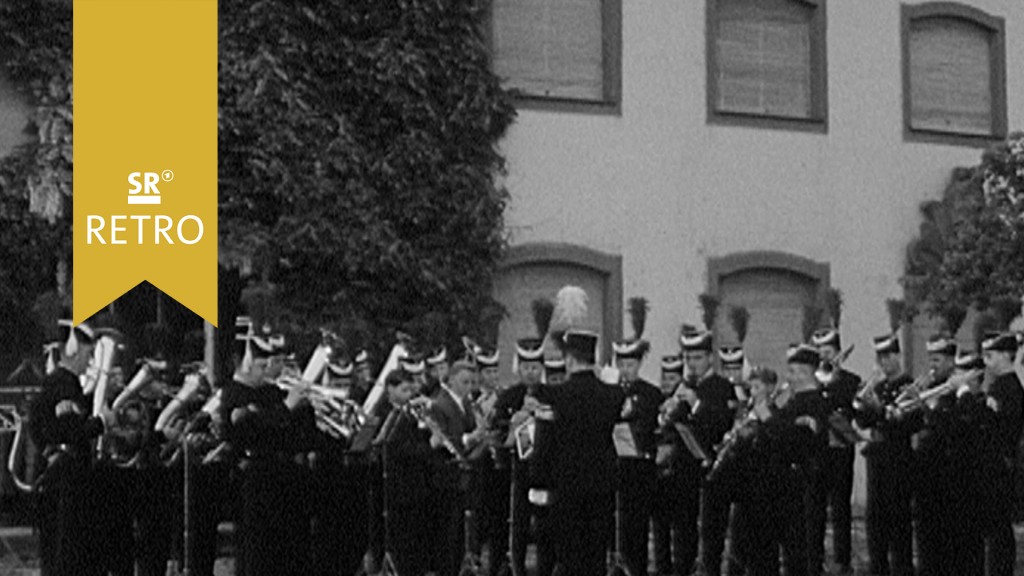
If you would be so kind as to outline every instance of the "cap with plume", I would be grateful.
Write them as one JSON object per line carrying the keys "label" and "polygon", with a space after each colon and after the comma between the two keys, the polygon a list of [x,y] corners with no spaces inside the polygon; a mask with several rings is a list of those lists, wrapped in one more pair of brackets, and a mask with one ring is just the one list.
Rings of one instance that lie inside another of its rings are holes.
{"label": "cap with plume", "polygon": [[803,308],[803,318],[802,333],[804,342],[810,341],[811,337],[816,330],[820,327],[821,321],[824,311],[821,307],[806,304]]}
{"label": "cap with plume", "polygon": [[731,306],[729,310],[729,320],[737,336],[738,341],[742,344],[745,340],[747,333],[750,315],[748,309],[743,306]]}
{"label": "cap with plume", "polygon": [[531,303],[531,308],[538,337],[543,340],[546,336],[550,328],[555,307],[554,303],[550,299],[544,298],[536,298]]}
{"label": "cap with plume", "polygon": [[571,329],[579,329],[584,328],[588,313],[589,297],[581,287],[569,285],[562,288],[557,294],[550,329],[553,334],[562,334]]}
{"label": "cap with plume", "polygon": [[966,318],[967,312],[967,308],[961,304],[949,303],[939,308],[936,312],[942,319],[946,330],[953,335],[957,334],[963,323]]}
{"label": "cap with plume", "polygon": [[647,312],[649,311],[649,304],[647,299],[643,297],[633,297],[628,300],[628,311],[631,318],[632,326],[634,333],[633,339],[639,341],[642,337],[645,329]]}
{"label": "cap with plume", "polygon": [[707,330],[713,331],[720,302],[719,298],[713,295],[707,293],[703,293],[698,296],[699,303],[702,309],[702,320]]}
{"label": "cap with plume", "polygon": [[618,342],[613,342],[612,347],[615,357],[620,359],[631,358],[641,359],[648,353],[650,344],[642,338],[646,322],[646,316],[649,308],[648,301],[642,297],[632,297],[627,302],[633,330],[633,338]]}
{"label": "cap with plume", "polygon": [[907,311],[906,302],[901,299],[890,298],[886,300],[886,305],[890,323],[890,327],[893,333],[896,333],[904,322],[906,318]]}
{"label": "cap with plume", "polygon": [[842,293],[839,289],[833,288],[829,288],[825,294],[825,306],[829,316],[833,328],[839,328],[843,304],[843,298]]}
{"label": "cap with plume", "polygon": [[979,307],[984,306],[984,310],[978,317],[974,326],[974,340],[980,346],[988,332],[1003,332],[1008,330],[1011,323],[1020,311],[1020,301],[1014,298],[1003,296],[987,301],[979,301]]}

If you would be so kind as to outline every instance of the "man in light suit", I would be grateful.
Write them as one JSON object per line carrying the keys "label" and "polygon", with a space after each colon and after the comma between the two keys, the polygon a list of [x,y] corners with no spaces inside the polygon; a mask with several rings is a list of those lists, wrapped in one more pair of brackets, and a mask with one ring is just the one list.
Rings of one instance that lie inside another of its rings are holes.
{"label": "man in light suit", "polygon": [[435,479],[434,486],[438,504],[435,528],[432,532],[436,538],[433,548],[434,554],[434,568],[440,576],[457,574],[462,559],[464,536],[463,516],[466,505],[468,482],[467,470],[461,460],[476,448],[484,438],[484,426],[478,424],[472,408],[470,394],[477,375],[474,365],[465,361],[457,361],[451,367],[447,384],[441,384],[440,388],[430,401],[429,415],[458,454],[458,458],[451,453],[451,448],[435,446]]}

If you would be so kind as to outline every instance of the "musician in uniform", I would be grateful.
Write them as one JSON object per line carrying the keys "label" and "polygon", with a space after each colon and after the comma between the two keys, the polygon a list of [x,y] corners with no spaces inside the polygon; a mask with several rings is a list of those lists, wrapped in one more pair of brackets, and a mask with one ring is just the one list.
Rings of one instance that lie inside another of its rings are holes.
{"label": "musician in uniform", "polygon": [[1017,449],[1024,421],[1024,389],[1014,369],[1014,360],[1018,345],[1016,335],[1011,333],[989,333],[982,341],[983,356],[988,380],[985,395],[986,417],[984,423],[988,462],[984,469],[988,472],[983,493],[988,498],[987,515],[989,521],[984,528],[988,547],[989,576],[1011,576],[1014,572],[1016,549],[1013,528],[1015,505],[1015,464]]}
{"label": "musician in uniform", "polygon": [[440,390],[440,386],[433,386],[427,379],[425,363],[422,357],[414,356],[406,356],[399,360],[400,367],[407,373],[412,376],[414,384],[416,387],[416,395],[430,398]]}
{"label": "musician in uniform", "polygon": [[[349,453],[351,438],[340,438],[325,431],[318,431],[313,440],[314,451],[310,459],[313,492],[317,497],[318,504],[312,508],[313,529],[311,542],[314,574],[325,576],[341,574],[354,574],[360,566],[369,544],[368,521],[367,476],[368,466],[358,455]],[[329,386],[353,392],[354,365],[350,362],[327,362],[324,368],[328,374]]]}
{"label": "musician in uniform", "polygon": [[365,349],[360,351],[354,356],[355,370],[355,387],[359,392],[353,397],[359,402],[363,402],[374,384],[374,380],[369,353]]}
{"label": "musician in uniform", "polygon": [[[656,457],[655,505],[652,513],[654,541],[655,567],[659,576],[667,576],[671,574],[688,574],[693,564],[695,556],[684,566],[676,560],[683,547],[683,528],[677,521],[684,516],[686,495],[679,482],[678,475],[669,461]],[[671,398],[682,381],[683,371],[683,360],[677,355],[668,355],[661,358],[661,388],[662,396],[660,408]],[[661,415],[659,412],[659,427],[657,431],[657,454],[663,454],[667,447],[663,442],[661,436]],[[699,494],[699,484],[696,488]]]}
{"label": "musician in uniform", "polygon": [[304,399],[301,386],[286,393],[273,384],[282,373],[284,356],[282,339],[252,336],[253,360],[248,369],[236,372],[233,382],[226,384],[223,395],[223,409],[227,417],[225,435],[242,458],[239,493],[241,507],[238,522],[239,555],[238,563],[241,574],[274,576],[308,574],[310,553],[308,495],[308,478],[303,467],[295,462],[295,454],[309,452],[315,428],[312,410]]}
{"label": "musician in uniform", "polygon": [[852,523],[851,507],[856,443],[855,438],[849,433],[850,423],[854,417],[853,402],[861,383],[861,378],[839,365],[841,342],[839,331],[833,328],[825,328],[812,333],[811,341],[823,361],[820,370],[822,382],[821,392],[829,411],[828,449],[825,453],[821,490],[817,491],[818,499],[812,503],[809,557],[812,565],[823,566],[826,525],[830,515],[832,524],[833,560],[840,574],[852,574],[852,547],[851,543]]}
{"label": "musician in uniform", "polygon": [[657,448],[656,432],[662,395],[658,387],[641,378],[639,372],[644,358],[649,350],[648,342],[640,338],[639,332],[633,339],[613,344],[616,366],[619,370],[621,383],[626,399],[622,416],[630,431],[637,451],[636,456],[618,458],[618,467],[620,527],[622,532],[623,553],[634,576],[646,575],[648,566],[650,521],[655,505],[654,499],[656,472],[655,459]]}
{"label": "musician in uniform", "polygon": [[712,470],[712,480],[730,482],[726,475],[737,475],[745,489],[736,493],[740,496],[737,507],[738,552],[750,576],[777,576],[779,572],[779,553],[781,548],[786,575],[799,576],[819,571],[820,567],[808,562],[808,535],[805,504],[816,485],[815,477],[822,465],[827,443],[827,406],[820,393],[815,373],[821,359],[813,347],[801,345],[793,347],[787,352],[788,388],[779,391],[774,383],[777,377],[770,370],[758,369],[752,372],[754,399],[747,417],[732,433],[731,447],[722,449]]}
{"label": "musician in uniform", "polygon": [[[488,432],[489,449],[482,453],[478,465],[481,470],[479,504],[477,519],[479,530],[479,546],[488,545],[490,553],[489,574],[495,574],[501,565],[509,561],[509,533],[511,474],[513,454],[508,450],[515,447],[503,445],[508,437],[512,415],[521,407],[526,388],[525,381],[539,386],[542,372],[541,361],[543,357],[542,341],[536,339],[520,339],[517,343],[517,354],[513,364],[514,371],[520,376],[520,382],[505,389],[497,388],[497,378],[485,377],[481,374],[478,394],[473,404]],[[528,523],[517,527],[522,531],[516,542],[522,542],[520,562],[524,561]],[[523,473],[518,487],[522,492],[521,504],[525,502],[526,466],[519,466]],[[498,372],[491,356],[484,354],[484,365],[489,371]],[[517,568],[524,571],[524,564],[520,563]]]}
{"label": "musician in uniform", "polygon": [[[494,406],[493,424],[499,438],[504,441],[514,429],[524,422],[527,416],[523,409],[526,397],[536,397],[542,384],[544,349],[542,338],[524,338],[517,341],[515,371],[518,378],[517,383],[501,391]],[[501,494],[504,504],[502,508],[503,519],[510,519],[515,532],[513,539],[516,548],[511,551],[510,561],[514,563],[514,571],[518,574],[525,574],[525,563],[531,520],[536,511],[527,499],[530,485],[530,461],[519,461],[515,451],[515,445],[510,445],[511,452],[506,457],[506,481]],[[512,489],[510,482],[514,482],[514,510],[510,510],[509,494]]]}
{"label": "musician in uniform", "polygon": [[[710,332],[694,332],[682,335],[684,362],[690,377],[687,386],[681,388],[681,396],[691,408],[689,415],[694,434],[705,453],[712,454],[714,446],[718,445],[733,425],[737,401],[733,384],[714,371],[712,339]],[[701,479],[700,519],[702,550],[701,562],[708,576],[716,576],[720,574],[730,510],[730,498],[728,492]]]}
{"label": "musician in uniform", "polygon": [[431,432],[421,425],[410,408],[410,402],[415,395],[415,386],[412,375],[400,368],[390,372],[385,378],[385,397],[378,405],[378,416],[385,416],[376,442],[381,453],[383,476],[384,551],[393,563],[398,575],[422,576],[428,572],[431,562],[430,535],[432,504]]}
{"label": "musician in uniform", "polygon": [[567,378],[565,359],[559,358],[546,358],[544,361],[544,377],[547,384],[555,386],[564,383]]}
{"label": "musician in uniform", "polygon": [[40,566],[43,576],[85,575],[100,574],[102,551],[95,539],[93,521],[99,501],[92,489],[92,476],[90,468],[91,442],[103,433],[106,423],[112,422],[113,414],[105,413],[90,417],[91,405],[84,394],[80,380],[92,358],[97,336],[88,324],[83,323],[70,329],[66,343],[62,346],[61,355],[57,368],[42,381],[40,394],[33,400],[30,410],[30,434],[47,461],[47,468],[37,480]]}
{"label": "musician in uniform", "polygon": [[[745,354],[741,346],[720,347],[718,351],[719,364],[722,376],[732,383],[736,400],[735,404],[738,421],[744,416],[750,399],[749,386],[744,377]],[[741,560],[736,552],[737,544],[737,535],[735,529],[735,506],[730,514],[728,545],[726,551],[726,573],[731,576],[741,574],[745,571]],[[735,502],[735,494],[730,498]]]}
{"label": "musician in uniform", "polygon": [[477,365],[479,373],[479,385],[481,389],[489,389],[500,393],[502,389],[500,382],[500,364],[501,356],[499,351],[495,349],[479,349],[475,355],[475,361]]}
{"label": "musician in uniform", "polygon": [[[946,429],[933,443],[947,446],[946,470],[944,475],[949,484],[943,499],[943,515],[935,517],[941,525],[932,527],[937,540],[934,544],[940,556],[920,567],[925,570],[935,568],[934,574],[941,576],[985,576],[985,527],[989,522],[989,501],[985,487],[989,485],[990,445],[985,423],[991,414],[982,385],[982,376],[985,370],[984,360],[976,353],[959,351],[954,360],[953,378],[962,381],[957,386],[954,398],[940,406],[948,406],[942,427],[934,426],[936,433]],[[943,478],[939,478],[939,488],[943,485]],[[931,576],[926,572],[921,572],[922,576]]]}
{"label": "musician in uniform", "polygon": [[449,366],[447,352],[446,348],[442,346],[434,351],[425,358],[425,380],[427,384],[425,389],[423,395],[429,397],[434,397],[439,393],[439,389],[442,385],[447,384],[449,376]]}
{"label": "musician in uniform", "polygon": [[854,401],[857,422],[863,428],[871,429],[870,441],[863,451],[867,469],[867,536],[871,575],[910,576],[914,575],[911,506],[911,443],[912,425],[892,412],[892,404],[912,381],[903,371],[898,336],[892,334],[875,338],[873,342],[878,366],[870,381],[860,391]]}
{"label": "musician in uniform", "polygon": [[721,347],[718,352],[721,375],[733,384],[734,392],[737,402],[737,407],[741,406],[746,403],[749,397],[747,388],[747,384],[744,380],[743,370],[745,361],[745,357],[743,348],[739,346]]}
{"label": "musician in uniform", "polygon": [[[954,491],[963,489],[952,473],[956,470],[956,462],[950,458],[949,445],[953,441],[950,424],[952,396],[945,396],[926,406],[920,406],[915,412],[920,428],[915,437],[914,447],[915,455],[915,506],[918,520],[916,533],[918,558],[917,575],[922,576],[935,576],[948,573],[950,556],[956,553],[959,544],[948,537],[953,531],[950,521],[959,522],[964,518],[951,518],[947,508],[955,497]],[[953,374],[957,352],[957,343],[947,334],[936,334],[929,338],[926,345],[931,387],[943,385]]]}

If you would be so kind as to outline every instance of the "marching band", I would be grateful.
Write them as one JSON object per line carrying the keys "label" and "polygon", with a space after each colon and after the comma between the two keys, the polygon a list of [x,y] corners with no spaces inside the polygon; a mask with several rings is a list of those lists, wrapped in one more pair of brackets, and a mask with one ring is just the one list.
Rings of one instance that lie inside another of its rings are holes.
{"label": "marching band", "polygon": [[[118,332],[63,322],[63,341],[46,349],[58,352],[24,423],[47,464],[36,482],[42,575],[165,575],[171,562],[175,574],[212,576],[221,522],[232,519],[237,574],[259,575],[552,576],[736,574],[810,576],[852,573],[851,504],[856,449],[860,445],[867,464],[867,538],[870,575],[1003,576],[1014,573],[1015,454],[1024,420],[1024,390],[1018,336],[1008,333],[986,335],[979,354],[959,349],[949,334],[928,341],[929,371],[915,379],[906,374],[896,334],[873,340],[877,369],[864,381],[842,366],[853,346],[843,349],[837,328],[826,328],[787,350],[784,374],[746,363],[742,348],[715,349],[711,333],[688,327],[681,333],[679,354],[660,358],[661,380],[656,385],[638,376],[650,349],[642,334],[646,301],[630,301],[634,337],[612,344],[613,359],[601,367],[596,329],[587,324],[586,293],[566,286],[554,302],[534,301],[535,332],[518,340],[513,361],[516,384],[499,382],[500,353],[465,338],[465,354],[451,355],[442,347],[415,354],[412,339],[402,334],[376,379],[367,353],[344,345],[328,331],[302,370],[280,335],[241,318],[237,367],[232,380],[215,385],[201,362],[173,367],[153,349],[131,369],[120,361]],[[832,521],[832,559],[825,557],[827,522]]]}

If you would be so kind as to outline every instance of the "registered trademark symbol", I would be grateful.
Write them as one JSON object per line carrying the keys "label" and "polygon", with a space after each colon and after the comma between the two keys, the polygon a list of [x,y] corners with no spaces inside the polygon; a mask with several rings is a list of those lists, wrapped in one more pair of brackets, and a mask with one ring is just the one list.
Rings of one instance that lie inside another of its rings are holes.
{"label": "registered trademark symbol", "polygon": [[161,174],[162,179],[166,182],[169,182],[174,179],[174,175],[173,171],[169,170],[164,170]]}

